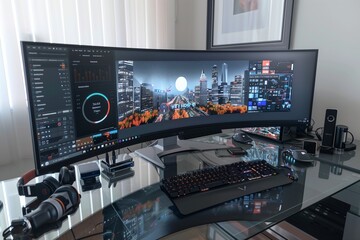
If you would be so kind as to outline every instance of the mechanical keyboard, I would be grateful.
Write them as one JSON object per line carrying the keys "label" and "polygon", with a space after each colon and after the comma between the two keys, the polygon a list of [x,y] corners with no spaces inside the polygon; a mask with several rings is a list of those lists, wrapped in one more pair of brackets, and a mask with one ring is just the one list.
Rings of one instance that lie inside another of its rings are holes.
{"label": "mechanical keyboard", "polygon": [[275,168],[264,160],[255,160],[257,161],[243,162],[243,161],[230,164],[217,166],[201,169],[162,179],[160,185],[161,189],[167,194],[179,210],[181,214],[186,215],[242,196],[294,182],[289,176],[291,170]]}

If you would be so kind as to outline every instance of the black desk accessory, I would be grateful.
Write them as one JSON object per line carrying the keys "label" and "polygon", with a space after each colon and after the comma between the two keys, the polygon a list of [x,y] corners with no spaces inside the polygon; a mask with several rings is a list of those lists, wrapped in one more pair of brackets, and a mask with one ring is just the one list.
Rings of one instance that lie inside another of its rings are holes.
{"label": "black desk accessory", "polygon": [[[346,125],[337,125],[335,129],[335,137],[334,146],[335,150],[352,151],[356,149],[356,145],[352,142],[354,142],[354,137],[352,133],[351,133]],[[348,134],[351,136],[351,140],[350,141],[346,140],[348,139]]]}
{"label": "black desk accessory", "polygon": [[98,164],[94,162],[90,162],[90,163],[81,164],[77,167],[79,167],[80,177],[81,177],[80,181],[83,193],[85,191],[87,191],[97,189],[101,187],[101,183],[99,179],[100,174],[100,170]]}
{"label": "black desk accessory", "polygon": [[232,148],[216,149],[215,151],[215,155],[218,157],[234,157],[243,156],[247,154],[247,151],[241,147],[230,147]]}
{"label": "black desk accessory", "polygon": [[307,153],[314,155],[317,155],[318,154],[320,149],[320,145],[318,141],[314,140],[309,140],[305,139],[307,140],[303,140],[303,144],[302,148],[307,151]]}
{"label": "black desk accessory", "polygon": [[249,137],[249,135],[243,132],[237,132],[239,133],[235,133],[232,137],[233,141],[244,144],[251,144],[252,140],[253,141],[251,137]]}
{"label": "black desk accessory", "polygon": [[135,172],[130,168],[125,169],[120,171],[119,170],[117,174],[108,174],[110,173],[104,170],[101,173],[101,174],[108,182],[108,188],[110,188],[112,184],[114,188],[115,187],[116,187],[117,182],[123,180],[127,178],[129,178],[135,175]]}
{"label": "black desk accessory", "polygon": [[322,153],[329,154],[333,154],[335,150],[333,147],[327,146],[321,146],[320,148],[320,152]]}
{"label": "black desk accessory", "polygon": [[336,152],[347,152],[356,150],[356,144],[350,143],[348,144],[346,144],[344,148],[340,149],[335,148],[333,147],[321,146],[320,151],[321,153],[330,154],[334,154]]}
{"label": "black desk accessory", "polygon": [[335,109],[327,109],[326,111],[324,125],[322,140],[322,146],[331,147],[333,147],[335,135],[335,131],[337,116],[337,110]]}
{"label": "black desk accessory", "polygon": [[307,152],[306,150],[302,149],[288,149],[284,151],[283,150],[282,156],[289,162],[313,162],[314,160]]}
{"label": "black desk accessory", "polygon": [[108,154],[106,154],[105,161],[102,160],[100,164],[101,164],[102,169],[101,174],[108,182],[108,184],[109,189],[113,183],[115,188],[116,182],[132,176],[134,176],[134,172],[131,168],[134,166],[134,162],[132,157],[128,154],[120,154],[116,157],[115,151],[112,151],[112,162],[110,163],[108,158]]}
{"label": "black desk accessory", "polygon": [[245,155],[247,154],[246,150],[242,149],[244,148],[235,147],[233,148],[228,148],[227,150],[230,154],[234,156],[241,155]]}
{"label": "black desk accessory", "polygon": [[116,157],[114,162],[114,160],[112,160],[112,164],[109,164],[108,161],[101,161],[101,166],[106,174],[110,176],[114,176],[118,174],[121,174],[121,171],[128,169],[134,166],[134,162],[132,157],[130,155],[126,154],[120,154],[118,158],[119,160],[120,161],[116,162]]}
{"label": "black desk accessory", "polygon": [[291,176],[290,170],[285,168],[278,169],[272,166],[263,160],[259,160],[248,162],[239,162],[231,164],[211,167],[193,171],[172,177],[162,179],[160,187],[170,198],[181,214],[186,215],[214,206],[239,197],[276,187],[292,183],[294,180]]}

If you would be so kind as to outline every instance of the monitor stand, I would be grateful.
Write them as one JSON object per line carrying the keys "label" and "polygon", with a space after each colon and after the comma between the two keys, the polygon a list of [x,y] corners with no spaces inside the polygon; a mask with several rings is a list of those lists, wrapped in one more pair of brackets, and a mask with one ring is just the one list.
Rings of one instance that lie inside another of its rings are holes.
{"label": "monitor stand", "polygon": [[142,149],[135,150],[135,153],[141,157],[152,163],[157,166],[163,169],[165,168],[165,166],[164,164],[158,156],[162,151],[162,150],[159,145],[154,145],[156,146],[142,148]]}
{"label": "monitor stand", "polygon": [[226,148],[229,146],[209,143],[205,143],[194,141],[178,140],[177,136],[172,136],[174,137],[170,137],[158,140],[158,144],[157,145],[136,150],[135,151],[136,154],[159,167],[164,169],[165,166],[161,158],[169,155],[183,152],[198,151],[203,151],[215,149]]}

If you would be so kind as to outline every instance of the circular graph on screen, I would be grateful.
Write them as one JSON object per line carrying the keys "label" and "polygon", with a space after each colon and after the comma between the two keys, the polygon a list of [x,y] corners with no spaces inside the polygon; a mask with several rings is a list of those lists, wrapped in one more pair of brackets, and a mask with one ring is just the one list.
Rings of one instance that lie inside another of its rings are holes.
{"label": "circular graph on screen", "polygon": [[93,93],[86,97],[86,98],[82,106],[82,112],[84,119],[90,123],[95,124],[96,124],[100,123],[106,119],[109,114],[110,110],[110,103],[108,99],[104,94],[98,93]]}

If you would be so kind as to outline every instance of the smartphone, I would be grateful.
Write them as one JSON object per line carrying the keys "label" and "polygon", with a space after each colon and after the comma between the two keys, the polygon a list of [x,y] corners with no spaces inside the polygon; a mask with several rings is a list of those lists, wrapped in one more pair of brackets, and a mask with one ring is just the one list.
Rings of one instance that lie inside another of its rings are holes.
{"label": "smartphone", "polygon": [[247,153],[246,150],[245,150],[242,148],[236,147],[238,148],[228,148],[227,151],[232,155],[245,155]]}

